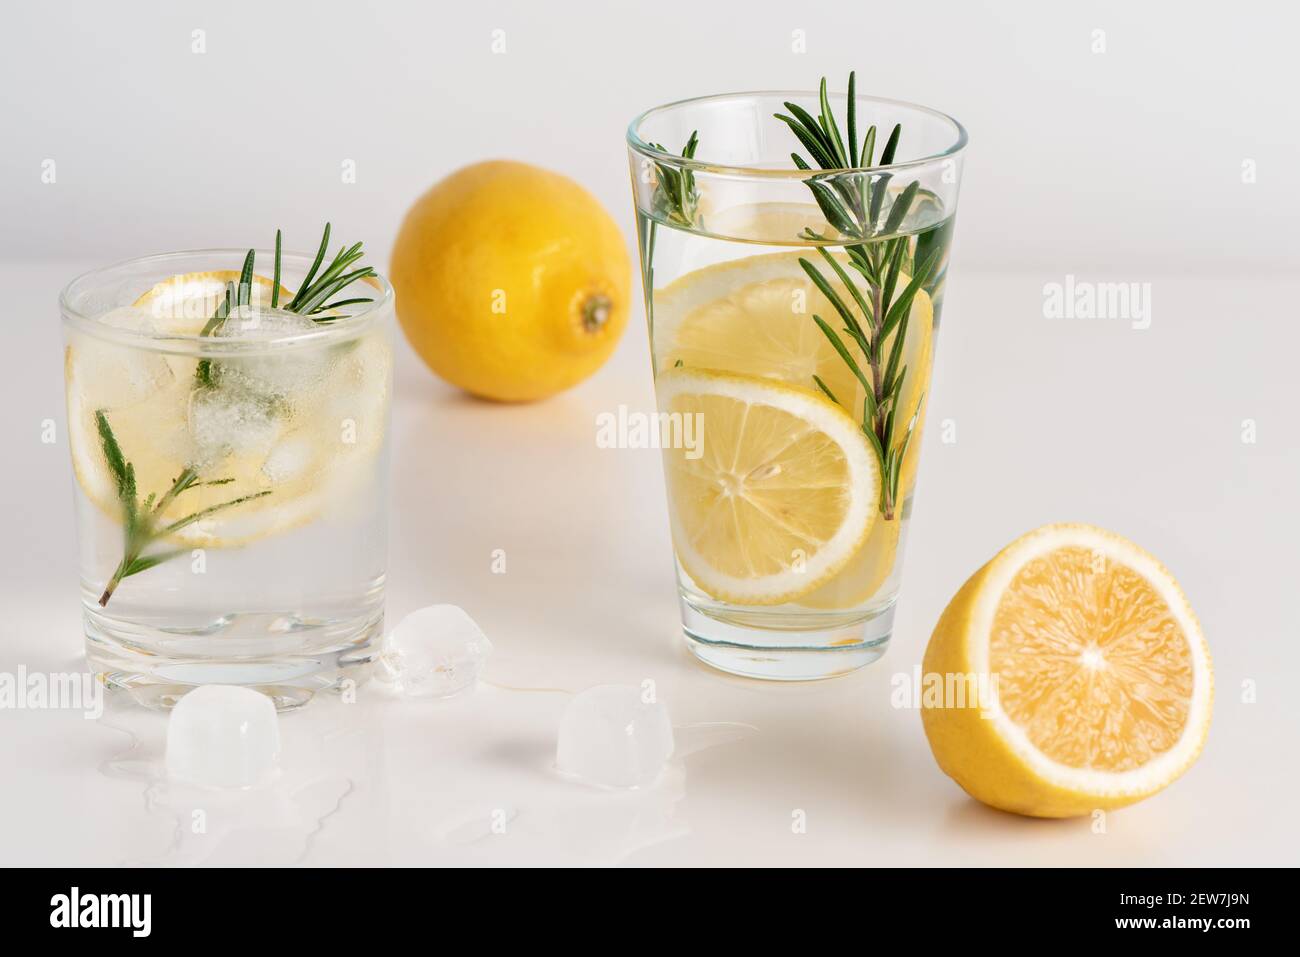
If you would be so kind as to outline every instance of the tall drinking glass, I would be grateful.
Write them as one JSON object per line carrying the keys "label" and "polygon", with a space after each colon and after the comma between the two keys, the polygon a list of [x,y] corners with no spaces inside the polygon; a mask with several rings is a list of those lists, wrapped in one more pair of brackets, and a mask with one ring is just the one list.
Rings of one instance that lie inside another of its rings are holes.
{"label": "tall drinking glass", "polygon": [[[769,92],[712,96],[657,107],[634,119],[627,134],[683,628],[690,648],[701,660],[729,672],[774,679],[819,679],[853,670],[882,656],[890,639],[902,551],[912,505],[966,137],[959,122],[927,108],[873,97]],[[839,120],[835,130],[815,119],[828,109]]]}
{"label": "tall drinking glass", "polygon": [[[282,710],[297,706],[371,662],[382,627],[386,554],[388,423],[391,393],[393,292],[382,278],[348,291],[352,304],[307,317],[284,308],[312,263],[311,257],[285,254],[279,295],[269,279],[254,277],[224,323],[211,324],[231,282],[238,282],[245,250],[206,250],[136,259],[80,276],[61,294],[69,442],[74,474],[84,624],[88,662],[110,687],[125,688],[149,706],[168,707],[196,684],[244,684],[268,693]],[[256,261],[271,264],[275,253],[262,249]]]}

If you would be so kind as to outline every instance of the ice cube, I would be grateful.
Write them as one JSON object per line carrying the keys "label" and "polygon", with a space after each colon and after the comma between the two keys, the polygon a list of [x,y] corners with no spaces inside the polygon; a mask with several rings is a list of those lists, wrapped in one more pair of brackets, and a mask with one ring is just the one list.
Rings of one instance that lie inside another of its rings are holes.
{"label": "ice cube", "polygon": [[218,387],[195,390],[190,397],[188,413],[189,431],[194,443],[194,460],[197,465],[213,464],[232,453],[259,455],[269,454],[283,427],[271,397],[233,386],[223,385]]}
{"label": "ice cube", "polygon": [[303,478],[317,462],[320,443],[305,435],[293,435],[278,442],[273,446],[262,465],[262,473],[271,483],[278,484]]}
{"label": "ice cube", "polygon": [[[317,382],[326,371],[331,356],[322,345],[305,343],[297,345],[278,343],[266,354],[224,358],[216,362],[219,382],[223,385],[239,387],[249,391],[276,396],[284,396]],[[326,328],[307,317],[280,309],[246,306],[235,310],[217,331],[217,337],[259,340],[283,340],[321,331]]]}
{"label": "ice cube", "polygon": [[673,730],[667,708],[663,703],[646,699],[642,690],[632,686],[607,685],[590,688],[578,694],[566,709],[560,724],[557,746],[557,767],[563,773],[583,782],[609,788],[647,788],[658,780],[674,750]]}
{"label": "ice cube", "polygon": [[[147,400],[172,383],[175,375],[162,354],[117,343],[87,337],[72,350],[78,362],[78,374],[86,378],[85,386],[97,404],[110,408],[121,408]],[[148,310],[127,305],[110,311],[96,319],[98,323],[111,328],[149,334],[157,330]]]}
{"label": "ice cube", "polygon": [[477,625],[463,609],[453,605],[433,605],[419,609],[403,618],[386,641],[380,657],[381,677],[402,694],[415,697],[450,697],[473,687],[481,674],[492,651],[491,644]]}
{"label": "ice cube", "polygon": [[217,330],[216,335],[225,338],[258,339],[272,339],[290,337],[324,328],[307,316],[268,306],[249,305],[235,308]]}
{"label": "ice cube", "polygon": [[280,743],[277,712],[270,698],[251,689],[232,685],[206,685],[190,691],[174,707],[169,718],[166,742],[166,766],[169,777],[183,782],[211,787],[242,788],[267,783],[274,774],[279,757]]}

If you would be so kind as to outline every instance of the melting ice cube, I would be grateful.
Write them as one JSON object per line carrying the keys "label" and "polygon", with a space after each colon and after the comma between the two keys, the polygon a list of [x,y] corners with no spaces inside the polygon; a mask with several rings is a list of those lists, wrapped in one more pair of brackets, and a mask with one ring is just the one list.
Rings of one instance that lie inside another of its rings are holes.
{"label": "melting ice cube", "polygon": [[611,788],[634,788],[650,786],[656,782],[674,751],[673,731],[667,708],[662,702],[644,700],[643,691],[637,687],[608,685],[590,688],[577,695],[567,707],[560,724],[557,747],[557,766],[561,772],[590,784]]}
{"label": "melting ice cube", "polygon": [[166,743],[166,766],[169,777],[189,783],[212,787],[241,788],[265,783],[273,776],[279,756],[280,744],[277,712],[270,698],[250,689],[232,685],[207,685],[191,690],[174,706],[169,719]]}
{"label": "melting ice cube", "polygon": [[[259,394],[282,396],[313,384],[321,378],[327,369],[330,357],[321,344],[276,342],[265,347],[268,351],[262,354],[225,358],[218,362],[218,380],[224,386],[235,386]],[[217,337],[256,340],[287,340],[328,328],[303,315],[269,307],[244,306],[234,311],[216,332]]]}
{"label": "melting ice cube", "polygon": [[[111,408],[128,406],[147,400],[174,382],[173,371],[163,356],[145,349],[130,348],[111,342],[86,337],[85,341],[78,344],[74,352],[79,362],[79,375],[84,376],[98,403]],[[113,329],[144,333],[155,333],[156,325],[147,309],[125,306],[108,312],[98,318],[96,322]]]}
{"label": "melting ice cube", "polygon": [[214,389],[198,389],[191,394],[188,412],[189,430],[195,445],[195,459],[198,464],[214,463],[230,453],[268,454],[283,427],[271,398],[240,388],[222,386]]}
{"label": "melting ice cube", "polygon": [[449,697],[473,687],[481,674],[492,651],[491,644],[477,625],[462,608],[452,605],[433,605],[419,609],[403,618],[386,641],[380,658],[381,676],[403,694],[416,697]]}

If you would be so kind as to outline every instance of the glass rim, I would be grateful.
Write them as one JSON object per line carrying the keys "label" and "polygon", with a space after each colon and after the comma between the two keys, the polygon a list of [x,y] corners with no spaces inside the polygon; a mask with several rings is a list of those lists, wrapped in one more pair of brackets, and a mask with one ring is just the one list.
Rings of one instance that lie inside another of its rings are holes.
{"label": "glass rim", "polygon": [[[796,167],[786,169],[720,164],[670,153],[656,148],[641,138],[637,130],[650,116],[691,105],[740,98],[777,97],[784,99],[820,97],[818,91],[758,90],[703,95],[670,102],[649,108],[634,117],[627,128],[626,140],[630,149],[655,161],[694,171],[760,178],[788,180],[804,180],[838,174],[887,173],[927,165],[959,155],[969,143],[966,127],[949,114],[914,102],[859,93],[855,95],[855,101],[882,104],[909,109],[935,117],[950,125],[954,133],[954,142],[945,150],[912,160],[876,166],[802,170]],[[830,100],[847,100],[847,93],[827,93]]]}
{"label": "glass rim", "polygon": [[[193,352],[195,345],[202,345],[201,353],[253,352],[293,344],[351,338],[373,325],[392,305],[396,294],[387,279],[379,273],[362,280],[380,292],[380,296],[366,308],[339,321],[323,324],[313,330],[273,337],[243,338],[219,338],[167,331],[141,330],[107,326],[71,304],[71,294],[78,285],[129,267],[155,264],[159,265],[188,258],[229,256],[237,259],[247,255],[247,247],[211,247],[152,254],[128,258],[82,272],[64,285],[58,296],[60,310],[64,321],[95,337],[159,350]],[[301,261],[305,272],[317,254],[281,250],[282,262]],[[257,254],[274,258],[274,248],[255,248]]]}

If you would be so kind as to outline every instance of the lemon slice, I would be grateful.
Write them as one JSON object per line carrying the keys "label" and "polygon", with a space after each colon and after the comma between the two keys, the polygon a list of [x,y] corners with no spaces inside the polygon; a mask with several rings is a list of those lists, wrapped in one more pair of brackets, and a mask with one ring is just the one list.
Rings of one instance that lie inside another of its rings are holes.
{"label": "lemon slice", "polygon": [[[231,547],[286,531],[340,508],[350,491],[358,489],[384,440],[392,360],[388,334],[378,331],[331,345],[301,346],[273,356],[225,360],[240,385],[196,391],[194,384],[196,360],[192,355],[161,354],[76,333],[65,350],[67,406],[74,475],[89,500],[109,517],[121,518],[116,485],[104,457],[94,416],[103,410],[124,455],[134,468],[139,495],[161,498],[188,465],[196,466],[202,480],[177,497],[161,516],[165,523],[238,498],[269,492],[182,528],[170,540],[189,547]],[[160,283],[134,303],[101,319],[106,325],[181,328],[202,310],[175,297],[179,294],[214,305],[236,272],[189,273]],[[162,319],[152,323],[154,301],[165,302]]]}
{"label": "lemon slice", "polygon": [[876,459],[856,423],[826,398],[766,380],[679,368],[661,375],[657,384],[660,411],[671,416],[699,416],[701,442],[694,448],[665,449],[666,474],[675,546],[683,568],[701,589],[714,598],[745,604],[768,605],[790,601],[813,590],[841,570],[866,539],[878,514],[879,472]]}
{"label": "lemon slice", "polygon": [[1129,804],[1162,790],[1192,764],[1204,744],[1211,716],[1213,687],[1210,654],[1195,617],[1176,581],[1154,557],[1117,535],[1086,525],[1052,525],[1031,532],[1006,547],[967,582],[944,611],[927,648],[922,669],[926,675],[983,677],[992,694],[977,707],[926,706],[921,710],[926,732],[939,766],[975,798],[995,807],[1032,816],[1065,817]]}
{"label": "lemon slice", "polygon": [[[832,305],[801,269],[800,257],[816,264],[845,303],[853,307],[853,300],[817,252],[811,249],[803,253],[780,253],[731,261],[688,273],[654,295],[655,339],[662,344],[661,368],[683,367],[728,372],[777,380],[820,395],[813,376],[818,376],[850,414],[860,418],[865,390],[813,320],[816,314],[838,331],[844,324]],[[898,436],[915,415],[918,424],[901,467],[900,494],[905,499],[913,487],[920,446],[920,433],[933,356],[933,305],[927,293],[920,289],[912,302],[900,365],[906,371],[899,403]],[[841,338],[865,374],[871,374],[864,356],[845,334]],[[885,341],[882,354],[889,356],[897,329]],[[902,274],[895,288],[901,291],[911,277]],[[848,262],[843,254],[835,255],[840,264]]]}
{"label": "lemon slice", "polygon": [[800,605],[821,610],[844,610],[860,606],[869,601],[889,577],[894,567],[898,551],[901,523],[897,517],[888,521],[881,515],[875,523],[869,536],[850,561],[834,576],[817,589],[799,599]]}
{"label": "lemon slice", "polygon": [[[154,319],[165,321],[169,331],[185,334],[195,334],[213,315],[225,296],[228,282],[238,283],[241,273],[235,269],[178,274],[158,283],[135,300],[133,306],[148,309]],[[267,277],[255,274],[252,279],[251,293],[253,304],[269,308],[274,282]],[[279,303],[284,306],[292,299],[293,293],[281,285]]]}

